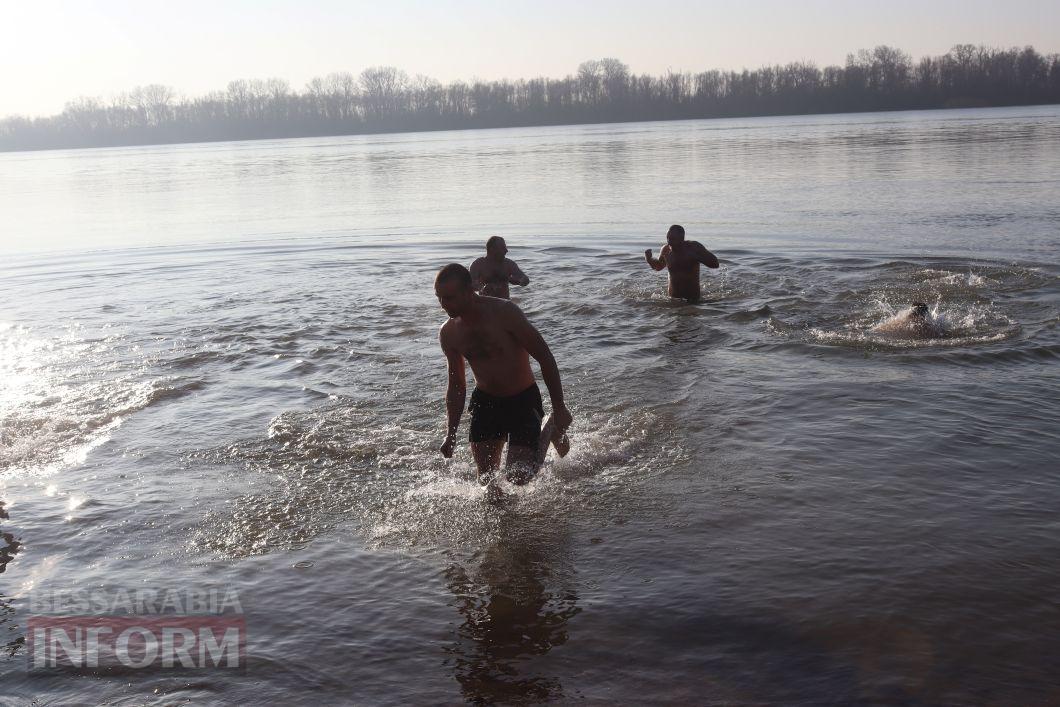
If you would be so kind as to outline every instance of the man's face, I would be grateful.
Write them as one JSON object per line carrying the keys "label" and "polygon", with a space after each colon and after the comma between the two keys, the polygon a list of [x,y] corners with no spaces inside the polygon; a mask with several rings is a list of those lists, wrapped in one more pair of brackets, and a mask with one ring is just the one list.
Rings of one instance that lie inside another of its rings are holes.
{"label": "man's face", "polygon": [[487,249],[487,255],[497,259],[503,259],[508,251],[506,244],[502,238],[496,242],[493,246]]}
{"label": "man's face", "polygon": [[436,285],[436,294],[441,306],[451,318],[459,317],[467,308],[471,302],[472,290],[456,280],[448,280]]}
{"label": "man's face", "polygon": [[667,243],[672,247],[678,246],[684,242],[684,236],[672,230],[669,230],[666,235]]}

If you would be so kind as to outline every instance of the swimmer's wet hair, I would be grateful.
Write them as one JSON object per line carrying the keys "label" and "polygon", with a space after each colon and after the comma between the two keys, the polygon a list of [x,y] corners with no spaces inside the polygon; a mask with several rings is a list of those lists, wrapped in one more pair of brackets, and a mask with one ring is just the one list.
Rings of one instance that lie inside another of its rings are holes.
{"label": "swimmer's wet hair", "polygon": [[487,250],[491,249],[500,242],[503,242],[503,238],[499,236],[495,235],[489,238],[486,243]]}
{"label": "swimmer's wet hair", "polygon": [[462,284],[466,288],[470,289],[472,286],[472,279],[469,271],[464,265],[457,263],[451,263],[441,268],[436,277],[435,282],[435,286],[437,286],[451,280],[456,280]]}
{"label": "swimmer's wet hair", "polygon": [[928,307],[925,303],[921,302],[913,302],[912,307],[913,313],[917,314],[917,315],[926,317],[928,313]]}
{"label": "swimmer's wet hair", "polygon": [[668,233],[672,233],[683,238],[685,235],[685,230],[682,226],[674,224],[668,229]]}

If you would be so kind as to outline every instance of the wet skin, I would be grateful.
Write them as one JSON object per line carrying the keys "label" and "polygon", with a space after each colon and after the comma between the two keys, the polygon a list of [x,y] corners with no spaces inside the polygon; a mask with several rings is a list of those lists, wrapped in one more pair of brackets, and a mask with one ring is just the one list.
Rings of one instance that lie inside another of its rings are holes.
{"label": "wet skin", "polygon": [[501,298],[510,299],[509,284],[524,286],[529,285],[529,279],[512,260],[506,258],[507,250],[506,246],[502,240],[498,245],[487,249],[487,255],[476,259],[470,267],[473,283],[473,289],[483,295]]}
{"label": "wet skin", "polygon": [[651,249],[645,250],[645,260],[656,271],[667,269],[669,273],[668,295],[672,297],[685,299],[689,301],[697,301],[700,297],[700,287],[699,274],[701,265],[711,268],[719,268],[718,258],[697,241],[689,241],[667,234],[667,245],[663,246],[658,259],[653,258]]}
{"label": "wet skin", "polygon": [[[556,428],[562,433],[570,425],[571,415],[565,406],[558,368],[548,345],[518,307],[510,301],[479,295],[458,281],[451,280],[436,285],[436,295],[450,318],[440,329],[439,340],[447,361],[449,377],[446,397],[448,432],[440,451],[447,458],[452,456],[455,445],[455,437],[466,398],[465,360],[472,367],[477,387],[487,394],[502,397],[518,394],[535,383],[529,360],[532,355],[540,364],[543,378],[550,395]],[[488,483],[499,466],[505,439],[470,443],[481,481]],[[536,448],[509,445],[506,467],[534,465]]]}

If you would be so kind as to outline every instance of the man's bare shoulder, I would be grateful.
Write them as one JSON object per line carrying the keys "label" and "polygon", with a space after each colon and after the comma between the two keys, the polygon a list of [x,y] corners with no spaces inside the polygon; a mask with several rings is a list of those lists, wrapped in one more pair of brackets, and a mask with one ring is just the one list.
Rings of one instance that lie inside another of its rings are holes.
{"label": "man's bare shoulder", "polygon": [[693,252],[697,257],[701,259],[701,262],[710,268],[716,268],[720,267],[720,262],[716,255],[712,253],[702,244],[696,241],[692,241],[690,244]]}
{"label": "man's bare shoulder", "polygon": [[495,316],[502,316],[508,314],[513,310],[518,311],[518,307],[514,303],[507,299],[485,295],[479,295],[479,303],[485,313]]}
{"label": "man's bare shoulder", "polygon": [[505,322],[517,321],[524,316],[521,310],[515,303],[508,299],[486,296],[481,296],[480,302],[485,313],[496,321]]}
{"label": "man's bare shoulder", "polygon": [[451,317],[445,321],[441,326],[439,330],[439,340],[443,348],[449,344],[456,333],[458,326],[457,321]]}
{"label": "man's bare shoulder", "polygon": [[469,270],[474,270],[483,267],[487,259],[486,257],[477,257],[472,263]]}

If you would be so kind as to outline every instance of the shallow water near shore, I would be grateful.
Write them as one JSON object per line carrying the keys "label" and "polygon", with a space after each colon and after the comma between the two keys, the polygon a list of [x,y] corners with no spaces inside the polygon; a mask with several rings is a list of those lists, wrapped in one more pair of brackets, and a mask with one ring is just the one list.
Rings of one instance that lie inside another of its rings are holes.
{"label": "shallow water near shore", "polygon": [[[0,203],[13,249],[59,248],[62,252],[13,254],[0,267],[4,307],[0,325],[0,534],[0,684],[6,700],[48,703],[496,703],[577,702],[844,704],[1048,704],[1060,698],[1056,586],[1060,578],[1060,428],[1060,264],[1060,108],[1038,108],[591,126],[0,155]],[[484,503],[463,436],[454,461],[440,457],[445,371],[436,336],[444,315],[433,298],[432,274],[447,261],[469,262],[496,231],[532,281],[513,295],[556,353],[574,418],[571,450],[501,508]],[[80,587],[236,588],[248,618],[247,674],[29,675],[22,641],[32,593]],[[691,305],[665,297],[665,280],[642,261],[675,221],[720,257],[721,269],[703,274],[703,301]],[[938,331],[923,337],[879,329],[915,301],[927,302]]]}

